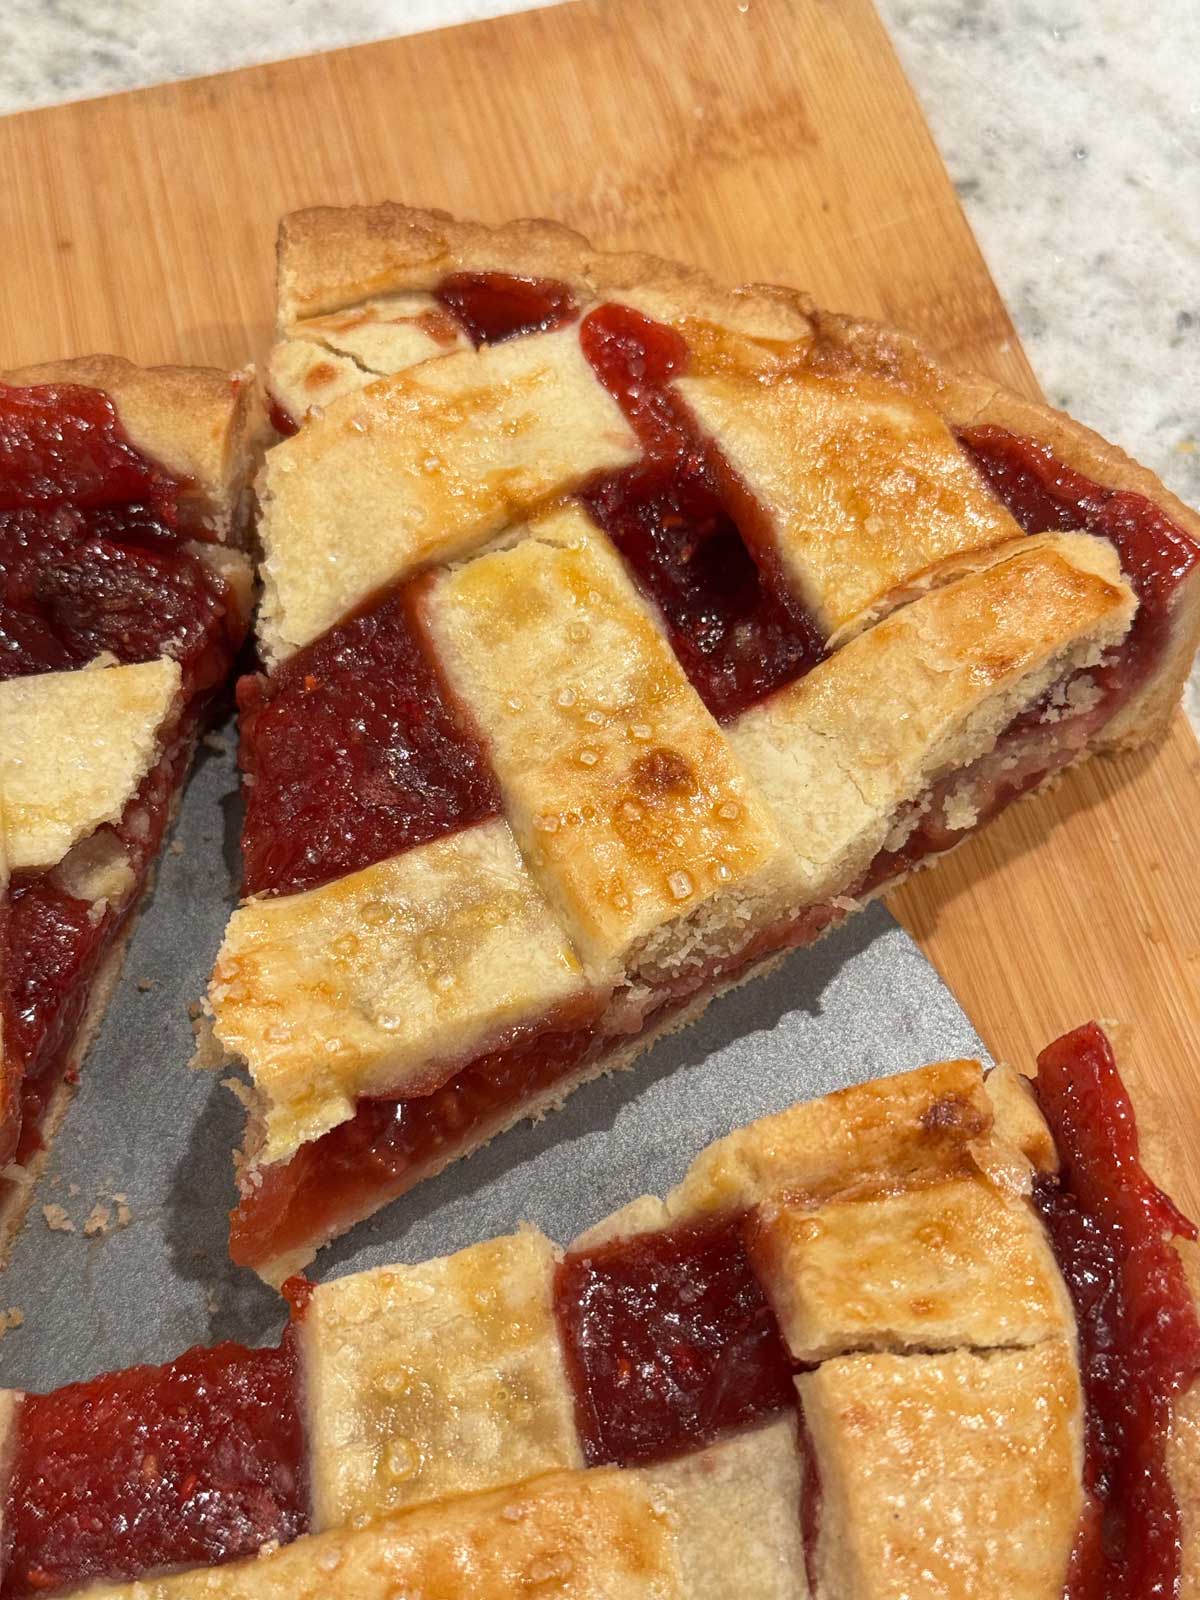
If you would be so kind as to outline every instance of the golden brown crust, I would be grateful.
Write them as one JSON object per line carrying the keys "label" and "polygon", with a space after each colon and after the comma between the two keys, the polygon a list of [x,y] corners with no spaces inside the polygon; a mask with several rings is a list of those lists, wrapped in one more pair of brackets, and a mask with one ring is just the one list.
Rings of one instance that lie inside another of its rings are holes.
{"label": "golden brown crust", "polygon": [[760,1209],[753,1258],[794,1361],[806,1364],[858,1351],[906,1352],[1035,1345],[1052,1336],[1071,1337],[1074,1317],[1043,1228],[1025,1194],[1002,1187],[975,1169],[897,1189],[893,1187],[813,1204],[805,1197],[783,1196]]}
{"label": "golden brown crust", "polygon": [[859,1355],[835,1359],[798,1378],[797,1385],[821,1474],[822,1506],[817,1549],[818,1592],[863,1600],[907,1600],[916,1595],[954,1600],[1061,1600],[1082,1503],[1083,1405],[1074,1353],[1067,1340],[1050,1339],[1029,1349],[931,1355]]}
{"label": "golden brown crust", "polygon": [[369,297],[411,289],[433,289],[452,271],[518,270],[524,274],[553,277],[571,283],[581,282],[591,247],[581,235],[551,221],[517,220],[496,228],[455,219],[449,213],[386,202],[373,206],[311,208],[286,215],[280,225],[277,248],[279,321],[283,328],[298,318],[332,311]]}
{"label": "golden brown crust", "polygon": [[313,1528],[319,1530],[468,1492],[501,1486],[554,1469],[584,1466],[574,1421],[574,1403],[556,1330],[552,1290],[557,1249],[535,1229],[525,1228],[431,1261],[359,1273],[316,1287],[299,1333],[308,1425]]}
{"label": "golden brown crust", "polygon": [[[179,715],[181,671],[177,661],[165,656],[136,664],[94,663],[92,669],[41,673],[0,682],[0,746],[6,759],[0,771],[8,863],[11,870],[47,870],[58,865],[73,847],[104,824],[115,823],[162,752]],[[60,730],[57,738],[46,738],[50,729]]]}
{"label": "golden brown crust", "polygon": [[249,900],[231,918],[209,990],[216,1034],[224,1047],[247,1061],[261,1102],[263,1144],[255,1159],[273,1163],[352,1116],[359,1099],[374,1092],[423,1094],[454,1073],[457,1067],[511,1037],[513,1029],[588,997],[578,958],[521,857],[507,823],[496,819],[455,832],[300,894]]}
{"label": "golden brown crust", "polygon": [[[933,484],[925,498],[897,493],[876,573],[862,593],[846,591],[845,574],[822,585],[836,649],[830,662],[723,730],[778,817],[795,817],[801,840],[787,838],[796,853],[811,849],[824,874],[788,905],[820,904],[860,882],[881,849],[901,849],[903,826],[915,827],[932,781],[966,766],[984,768],[945,800],[945,829],[970,833],[1004,772],[1020,763],[1023,782],[1044,769],[1037,757],[1075,757],[1144,738],[1165,722],[1200,631],[1200,575],[1179,592],[1168,649],[1149,684],[1086,745],[1089,681],[1080,677],[1126,632],[1134,602],[1111,545],[1072,533],[1012,540],[1021,553],[992,575],[988,591],[1040,564],[1044,577],[1062,556],[1075,589],[1055,588],[1066,614],[1073,594],[1080,619],[1039,645],[1037,682],[1023,678],[1007,699],[988,678],[997,642],[995,620],[980,609],[973,631],[960,620],[946,631],[961,649],[958,665],[987,703],[968,717],[971,738],[949,738],[938,755],[911,709],[931,699],[924,680],[946,670],[945,656],[924,636],[905,643],[905,661],[877,671],[867,693],[833,694],[810,745],[812,769],[798,773],[796,729],[773,729],[789,699],[813,699],[823,680],[847,673],[857,657],[885,644],[891,632],[919,633],[931,591],[947,606],[957,594],[985,587],[960,575],[1004,553],[997,541],[1019,532],[972,472],[966,473],[952,430],[983,421],[1044,440],[1067,464],[1107,487],[1149,495],[1182,529],[1200,538],[1200,521],[1119,451],[1064,416],[974,376],[953,374],[907,336],[877,324],[822,312],[798,291],[761,285],[724,289],[698,271],[645,254],[607,254],[552,222],[523,221],[492,228],[390,203],[374,207],[314,209],[285,218],[280,231],[280,321],[283,332],[323,354],[319,323],[361,330],[358,307],[391,319],[420,317],[448,272],[495,270],[562,280],[574,290],[581,310],[601,299],[618,300],[681,329],[691,350],[688,384],[719,394],[729,382],[742,409],[774,385],[783,391],[836,390],[844,399],[830,434],[835,458],[860,431],[864,402],[873,405],[880,450],[867,449],[866,482],[877,480],[881,461],[901,459],[910,478]],[[882,795],[864,826],[842,850],[826,849],[809,822],[814,796],[829,788],[827,813],[844,821],[879,775],[881,741],[872,725],[875,715],[903,726],[916,749],[904,790]],[[453,355],[419,361],[418,378],[387,376],[360,397],[345,396],[272,459],[281,470],[321,445],[338,425],[364,429],[367,406],[410,387],[440,383],[468,361]],[[561,683],[562,672],[478,644],[473,632],[467,700],[496,699],[498,671],[512,709],[524,681]],[[338,497],[365,460],[385,513],[377,518],[391,557],[397,476],[375,472],[378,459],[355,437],[341,473],[320,461],[320,478]],[[529,550],[519,546],[483,557],[440,581],[468,593],[471,631],[482,610],[472,585],[494,569],[533,563]],[[1017,711],[1076,678],[1048,708],[1036,750],[1031,735],[1016,753],[993,748]],[[491,703],[479,719],[492,737],[503,784],[508,766],[520,765],[523,782],[531,740],[518,728],[519,753],[505,752],[503,730],[519,723]],[[1031,650],[1047,613],[1044,591],[1031,587],[1014,613],[1016,645]],[[558,825],[548,788],[530,802],[521,844],[530,862],[547,854],[535,831],[547,822]],[[302,566],[311,554],[310,541],[332,522],[307,506],[293,519]],[[417,360],[396,347],[390,355],[352,353],[365,383],[380,362]],[[757,462],[772,461],[772,438],[796,421],[776,408]],[[732,457],[720,428],[706,428],[764,505],[752,468]],[[451,678],[461,663],[461,641],[438,637]],[[356,514],[353,552],[344,532],[336,541],[342,558],[358,556],[364,519]],[[592,741],[578,753],[594,778],[604,754]],[[848,702],[856,705],[859,742],[841,732]],[[755,766],[744,742],[759,724],[766,726]],[[930,522],[924,542],[913,535],[914,505]],[[833,793],[827,772],[840,765],[844,795]],[[421,565],[466,552],[422,552]],[[598,892],[592,883],[581,898],[594,914]],[[528,506],[509,510],[509,523],[526,523]],[[621,1063],[645,1045],[640,1040],[616,1053]],[[809,520],[820,525],[827,509],[818,502]],[[670,877],[691,884],[691,872],[682,867]],[[972,517],[977,525],[974,541],[962,531]],[[1078,714],[1071,734],[1056,725]],[[561,1085],[546,1099],[557,1104],[567,1088]],[[540,1107],[520,1106],[510,1122]],[[897,458],[896,437],[912,448]],[[519,609],[508,596],[505,617]]]}
{"label": "golden brown crust", "polygon": [[205,1600],[216,1591],[226,1600],[442,1600],[460,1596],[478,1600],[517,1600],[544,1596],[546,1600],[689,1600],[680,1580],[673,1511],[668,1494],[638,1474],[603,1468],[589,1472],[556,1471],[489,1493],[464,1496],[388,1516],[365,1526],[313,1535],[219,1569],[197,1569],[135,1583],[90,1586],[85,1592],[96,1600]]}
{"label": "golden brown crust", "polygon": [[[251,372],[231,373],[209,368],[170,366],[145,368],[116,355],[96,354],[0,371],[0,384],[19,387],[71,385],[99,390],[110,400],[132,445],[181,481],[180,509],[182,530],[198,535],[186,548],[205,562],[227,583],[230,609],[248,621],[252,581],[250,561],[243,551],[212,543],[211,538],[241,543],[249,527],[249,477],[266,441],[261,398]],[[121,955],[135,919],[131,915],[128,929],[94,984],[88,1009],[69,1052],[67,1080],[57,1089],[42,1120],[43,1145],[19,1182],[7,1182],[0,1197],[0,1264],[26,1212],[37,1177],[73,1092],[72,1081],[101,1018],[119,971]],[[65,809],[80,798],[70,793],[70,756],[79,768],[80,749],[59,751],[55,771]],[[119,673],[150,675],[169,666],[178,680],[178,668],[165,656],[156,662],[118,668]],[[22,679],[8,685],[20,699]],[[119,805],[120,793],[107,809],[111,815]],[[68,676],[54,673],[41,682]],[[70,844],[79,828],[65,836]]]}
{"label": "golden brown crust", "polygon": [[342,397],[324,414],[270,452],[260,480],[263,597],[258,626],[265,656],[276,661],[319,636],[362,601],[423,567],[468,556],[507,527],[522,524],[545,504],[573,491],[595,473],[616,471],[638,459],[635,438],[616,404],[596,379],[581,350],[577,328],[455,353],[426,363]]}
{"label": "golden brown crust", "polygon": [[190,481],[183,509],[224,537],[239,533],[242,490],[261,442],[262,424],[260,401],[251,374],[181,366],[141,367],[117,355],[97,354],[32,365],[0,373],[0,383],[21,386],[74,384],[101,390],[111,399],[131,442],[172,474]]}
{"label": "golden brown crust", "polygon": [[653,295],[672,305],[676,313],[796,339],[810,328],[810,300],[798,290],[770,285],[722,286],[700,269],[643,252],[598,251],[582,234],[546,219],[517,219],[495,227],[457,219],[445,212],[386,202],[375,206],[310,208],[283,217],[277,240],[277,310],[280,329],[288,331],[295,322],[391,293],[434,291],[449,273],[496,270],[559,280],[573,289],[581,300]]}
{"label": "golden brown crust", "polygon": [[943,364],[913,336],[871,320],[821,310],[803,290],[772,284],[721,285],[700,269],[644,252],[604,252],[575,231],[545,219],[520,219],[493,228],[456,219],[447,213],[388,202],[375,206],[314,208],[289,214],[281,221],[278,242],[280,323],[345,306],[373,294],[408,288],[433,289],[450,270],[480,270],[477,262],[522,275],[545,275],[588,286],[596,296],[619,297],[622,290],[687,296],[689,319],[718,323],[738,311],[789,321],[813,340],[808,362],[818,369],[847,372],[853,368],[897,384],[933,404],[953,426],[993,425],[1042,440],[1068,465],[1108,488],[1130,490],[1151,499],[1190,536],[1200,542],[1200,515],[1171,493],[1150,470],[1061,410],[1020,395],[980,375]]}
{"label": "golden brown crust", "polygon": [[491,736],[490,754],[513,830],[529,867],[566,924],[590,977],[600,983],[623,971],[626,982],[686,970],[700,936],[706,955],[734,953],[758,924],[776,920],[796,888],[788,854],[771,818],[690,682],[615,550],[579,509],[569,508],[532,522],[527,539],[446,573],[432,588],[426,615],[450,684]]}
{"label": "golden brown crust", "polygon": [[[804,1194],[843,1196],[807,1214],[827,1226],[839,1207],[915,1206],[899,1252],[970,1251],[972,1277],[994,1270],[980,1342],[959,1325],[944,1349],[914,1347],[809,1349],[799,1383],[809,1444],[804,1446],[791,1413],[658,1466],[578,1472],[569,1393],[554,1329],[551,1277],[558,1252],[531,1229],[435,1261],[362,1273],[316,1288],[300,1333],[310,1408],[325,1395],[325,1426],[311,1424],[310,1447],[337,1476],[335,1496],[318,1494],[313,1534],[252,1561],[95,1590],[113,1600],[182,1600],[218,1589],[248,1600],[323,1593],[321,1574],[337,1571],[336,1593],[385,1600],[396,1585],[514,1597],[545,1577],[565,1580],[552,1592],[587,1599],[720,1600],[737,1592],[773,1600],[808,1600],[801,1543],[802,1450],[815,1450],[822,1492],[816,1559],[824,1593],[887,1600],[928,1593],[955,1600],[1059,1600],[1081,1509],[1084,1409],[1070,1312],[1060,1313],[1061,1280],[1036,1292],[1033,1321],[1015,1329],[1004,1300],[1029,1295],[1050,1264],[1019,1189],[992,1186],[980,1148],[995,1137],[991,1103],[978,1062],[952,1060],[792,1107],[708,1146],[675,1196],[686,1202],[682,1213],[662,1206],[651,1225],[664,1227],[699,1204],[752,1205],[759,1227],[805,1205]],[[888,1236],[877,1239],[888,1259],[873,1264],[852,1221],[826,1264],[826,1284],[842,1306],[848,1286],[898,1304],[910,1293],[946,1294],[945,1283],[914,1276]],[[1184,1596],[1194,1595],[1197,1413],[1185,1405],[1171,1449],[1184,1517]],[[1004,1208],[1007,1247],[987,1224],[978,1202]],[[764,1284],[774,1301],[777,1274],[796,1272],[780,1257]],[[507,1451],[514,1427],[534,1450]],[[943,1200],[970,1189],[965,1213]],[[750,1232],[755,1271],[763,1271],[756,1232]],[[1004,1119],[1026,1138],[1028,1118]]]}

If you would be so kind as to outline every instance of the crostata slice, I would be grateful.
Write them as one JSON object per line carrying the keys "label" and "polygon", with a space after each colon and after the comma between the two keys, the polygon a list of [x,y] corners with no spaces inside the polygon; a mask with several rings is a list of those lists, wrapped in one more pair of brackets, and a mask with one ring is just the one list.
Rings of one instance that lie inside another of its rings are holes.
{"label": "crostata slice", "polygon": [[0,374],[0,1253],[22,1213],[32,1182],[117,976],[124,944],[179,792],[206,707],[226,677],[249,623],[251,568],[242,546],[250,522],[247,482],[260,408],[249,377],[202,369],[140,368],[116,357],[91,357]]}
{"label": "crostata slice", "polygon": [[39,1395],[0,1395],[4,1592],[8,1600],[72,1593],[136,1600],[242,1597],[555,1596],[568,1600],[1137,1600],[1193,1594],[1200,1579],[1200,1330],[1194,1294],[1195,1234],[1143,1165],[1160,1159],[1155,1137],[1142,1137],[1106,1035],[1092,1023],[1047,1048],[1033,1086],[1010,1069],[951,1060],[793,1107],[709,1145],[668,1199],[641,1198],[562,1251],[530,1227],[431,1262],[288,1286],[294,1316],[278,1347],[252,1350],[228,1344]]}
{"label": "crostata slice", "polygon": [[1200,520],[1119,452],[1060,414],[943,369],[904,335],[825,313],[785,288],[727,289],[654,257],[605,254],[546,222],[489,229],[390,206],[302,212],[283,222],[279,262],[280,338],[267,377],[281,441],[268,452],[259,483],[264,593],[258,632],[266,671],[240,684],[246,899],[231,921],[209,994],[218,1042],[250,1070],[250,1120],[231,1235],[234,1257],[278,1282],[355,1221],[521,1118],[540,1115],[584,1079],[628,1064],[654,1037],[693,1018],[716,993],[823,932],[1077,760],[1151,737],[1173,708],[1200,629]]}

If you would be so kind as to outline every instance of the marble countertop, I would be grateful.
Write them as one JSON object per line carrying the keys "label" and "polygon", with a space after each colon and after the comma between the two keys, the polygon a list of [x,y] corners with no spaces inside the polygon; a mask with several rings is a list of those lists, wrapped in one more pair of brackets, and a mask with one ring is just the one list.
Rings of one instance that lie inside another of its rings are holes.
{"label": "marble countertop", "polygon": [[[1200,502],[1200,7],[1100,0],[877,0],[995,277],[1049,397],[1150,465],[1183,499]],[[0,113],[521,9],[538,0],[291,0],[265,7],[251,0],[9,0],[0,19]],[[1200,671],[1189,688],[1189,709],[1200,732]]]}

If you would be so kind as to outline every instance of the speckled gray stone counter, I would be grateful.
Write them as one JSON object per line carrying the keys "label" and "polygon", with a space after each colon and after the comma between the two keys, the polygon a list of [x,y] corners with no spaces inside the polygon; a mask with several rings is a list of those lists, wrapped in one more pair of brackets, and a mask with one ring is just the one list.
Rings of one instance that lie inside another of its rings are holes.
{"label": "speckled gray stone counter", "polygon": [[[882,13],[921,101],[992,270],[1048,395],[1157,471],[1185,500],[1200,501],[1200,6],[1160,0],[879,0]],[[251,0],[8,0],[0,17],[0,111],[47,104],[519,9],[537,0],[297,0],[267,7]],[[1190,708],[1200,729],[1200,673],[1191,687]]]}
{"label": "speckled gray stone counter", "polygon": [[[1001,292],[1049,398],[1130,451],[1189,503],[1200,506],[1200,6],[1142,0],[881,0],[880,6]],[[1200,670],[1189,689],[1189,710],[1200,733]]]}

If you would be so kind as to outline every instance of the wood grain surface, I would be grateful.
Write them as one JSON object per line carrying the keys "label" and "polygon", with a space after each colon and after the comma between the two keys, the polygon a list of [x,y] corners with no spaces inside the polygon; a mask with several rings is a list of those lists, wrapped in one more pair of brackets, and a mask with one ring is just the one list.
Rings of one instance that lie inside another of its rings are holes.
{"label": "wood grain surface", "polygon": [[[400,199],[491,220],[542,214],[576,225],[606,247],[644,247],[697,262],[725,279],[799,283],[831,307],[879,316],[920,333],[945,354],[1032,393],[1037,386],[882,27],[866,0],[583,0],[548,10],[0,121],[0,233],[6,244],[0,319],[0,366],[105,348],[139,359],[241,364],[264,350],[271,318],[273,234],[279,213],[309,203]],[[1200,1017],[1200,874],[1196,846],[1200,752],[1181,716],[1158,751],[1090,764],[1050,795],[1018,807],[947,861],[894,896],[894,909],[950,983],[994,1053],[1026,1065],[1041,1042],[1093,1014],[1133,1022],[1136,1059],[1189,1139],[1200,1130],[1200,1095],[1191,1030]],[[1184,1199],[1200,1209],[1200,1176],[1193,1165]]]}

